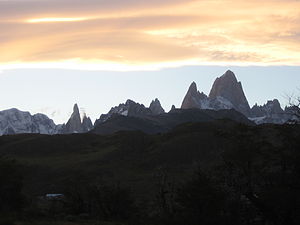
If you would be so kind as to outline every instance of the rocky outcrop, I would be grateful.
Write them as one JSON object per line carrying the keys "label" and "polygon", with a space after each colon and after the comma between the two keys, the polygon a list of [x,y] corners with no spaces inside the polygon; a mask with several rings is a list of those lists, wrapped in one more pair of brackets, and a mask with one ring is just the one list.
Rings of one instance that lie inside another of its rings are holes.
{"label": "rocky outcrop", "polygon": [[173,104],[169,112],[169,113],[175,110],[176,110],[175,104],[174,106]]}
{"label": "rocky outcrop", "polygon": [[137,103],[129,99],[124,103],[112,108],[111,109],[107,114],[102,114],[98,120],[96,120],[95,125],[105,122],[115,114],[120,115],[132,117],[143,117],[153,115],[157,115],[163,113],[164,111],[160,104],[159,100],[157,99],[152,102],[149,109],[142,104]]}
{"label": "rocky outcrop", "polygon": [[162,107],[160,102],[156,97],[156,99],[152,101],[149,107],[149,108],[151,111],[153,115],[157,115],[165,113],[165,111]]}
{"label": "rocky outcrop", "polygon": [[192,82],[192,83],[189,88],[187,93],[185,96],[181,106],[182,109],[188,109],[195,108],[204,109],[208,109],[209,107],[209,100],[207,96],[202,92],[201,93],[197,90],[197,86],[195,82]]}
{"label": "rocky outcrop", "polygon": [[265,104],[263,106],[259,106],[256,104],[252,107],[251,111],[251,115],[255,117],[269,116],[267,117],[269,117],[273,115],[279,115],[281,116],[284,112],[284,111],[281,107],[279,101],[276,99],[272,100],[270,100]]}
{"label": "rocky outcrop", "polygon": [[259,107],[256,103],[251,109],[251,113],[250,119],[254,121],[258,124],[265,123],[273,123],[280,124],[284,123],[288,120],[290,119],[290,115],[284,110],[282,109],[278,100],[274,99],[275,100],[270,100],[265,104]]}
{"label": "rocky outcrop", "polygon": [[83,132],[87,132],[93,129],[93,124],[89,116],[88,118],[85,113],[82,120],[82,130]]}

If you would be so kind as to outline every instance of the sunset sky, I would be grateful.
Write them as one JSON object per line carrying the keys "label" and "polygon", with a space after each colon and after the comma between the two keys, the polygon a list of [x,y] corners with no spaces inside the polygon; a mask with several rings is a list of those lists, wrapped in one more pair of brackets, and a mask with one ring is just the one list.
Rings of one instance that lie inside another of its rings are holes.
{"label": "sunset sky", "polygon": [[227,69],[231,69],[243,83],[244,89],[251,105],[257,102],[261,104],[270,98],[280,98],[283,107],[286,103],[285,95],[295,93],[300,86],[300,0],[153,0],[149,1],[143,0],[0,0],[0,96],[0,110],[14,107],[33,112],[44,112],[56,122],[65,122],[70,114],[73,103],[78,102],[94,120],[111,107],[130,98],[148,105],[152,98],[158,97],[167,110],[174,104],[179,107],[188,86],[194,79],[197,83],[200,89],[208,93],[214,79],[224,73]]}

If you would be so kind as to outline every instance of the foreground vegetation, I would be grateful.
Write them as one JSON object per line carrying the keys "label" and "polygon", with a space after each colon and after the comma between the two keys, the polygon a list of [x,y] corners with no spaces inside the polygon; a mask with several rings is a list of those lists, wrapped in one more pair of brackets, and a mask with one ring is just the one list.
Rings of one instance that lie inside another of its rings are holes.
{"label": "foreground vegetation", "polygon": [[[164,224],[181,225],[185,224],[230,225],[300,224],[300,127],[296,125],[280,125],[248,126],[229,121],[217,121],[208,123],[195,123],[183,125],[166,134],[149,135],[139,132],[122,132],[108,136],[85,134],[49,136],[39,135],[21,135],[0,137],[0,152],[3,156],[0,161],[0,209],[1,217],[0,224],[6,225],[47,224],[73,225],[96,224],[110,225],[117,224]],[[47,197],[46,194],[62,194],[54,197]]]}

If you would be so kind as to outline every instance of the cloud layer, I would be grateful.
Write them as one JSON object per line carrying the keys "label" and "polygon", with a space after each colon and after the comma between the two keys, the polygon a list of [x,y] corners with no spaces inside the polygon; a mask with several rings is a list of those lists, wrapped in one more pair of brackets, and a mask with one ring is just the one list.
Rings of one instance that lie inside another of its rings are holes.
{"label": "cloud layer", "polygon": [[154,0],[149,1],[137,0],[32,0],[0,0],[0,64],[0,68],[37,67],[52,67],[119,70],[148,69],[193,64],[222,65],[226,64],[237,65],[300,65],[300,1],[292,0],[253,0],[249,1],[237,0]]}

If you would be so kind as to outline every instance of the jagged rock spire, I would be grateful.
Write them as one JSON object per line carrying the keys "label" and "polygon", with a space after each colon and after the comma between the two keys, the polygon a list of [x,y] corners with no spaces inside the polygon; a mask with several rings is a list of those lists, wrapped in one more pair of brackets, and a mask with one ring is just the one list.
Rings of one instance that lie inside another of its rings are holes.
{"label": "jagged rock spire", "polygon": [[159,100],[156,97],[156,99],[152,101],[149,107],[153,114],[154,115],[158,115],[164,113],[165,113],[165,111],[162,107]]}
{"label": "jagged rock spire", "polygon": [[74,104],[73,108],[73,112],[69,120],[68,121],[65,126],[64,133],[81,133],[82,131],[81,121],[79,109],[77,104]]}
{"label": "jagged rock spire", "polygon": [[174,112],[176,109],[175,105],[172,105],[170,110],[169,113],[172,112]]}
{"label": "jagged rock spire", "polygon": [[82,122],[81,119],[79,109],[77,104],[74,104],[73,111],[73,112],[70,118],[64,127],[63,132],[64,133],[81,133],[86,132],[92,129],[93,127],[92,123],[90,118],[89,118],[85,115],[84,114]]}
{"label": "jagged rock spire", "polygon": [[207,97],[202,91],[201,93],[197,90],[197,86],[195,82],[192,82],[185,96],[181,106],[182,109],[197,108],[206,108]]}
{"label": "jagged rock spire", "polygon": [[106,122],[106,121],[114,115],[118,115],[134,117],[142,117],[148,115],[152,115],[152,111],[148,108],[147,108],[142,104],[137,103],[132,100],[128,99],[125,103],[119,104],[118,106],[112,107],[108,113],[106,114],[102,114],[98,120],[96,120],[94,126],[98,125],[98,124]]}
{"label": "jagged rock spire", "polygon": [[250,108],[247,100],[243,90],[241,82],[237,81],[236,77],[232,71],[228,70],[227,72],[220,77],[216,79],[214,83],[210,92],[209,97],[212,100],[217,100],[218,102],[219,103],[223,101],[227,101],[232,104],[232,108],[236,109],[238,111],[242,112],[243,114],[248,116],[250,112]]}
{"label": "jagged rock spire", "polygon": [[82,130],[83,132],[87,132],[91,130],[92,128],[93,130],[93,125],[91,120],[89,116],[88,118],[85,113],[82,120]]}
{"label": "jagged rock spire", "polygon": [[220,77],[216,79],[214,83],[210,92],[209,97],[202,92],[200,93],[197,89],[197,85],[193,81],[189,88],[187,93],[184,98],[181,108],[184,109],[192,108],[207,109],[213,109],[217,110],[222,109],[229,109],[233,108],[247,116],[250,115],[250,108],[248,102],[244,93],[242,87],[241,83],[236,79],[236,77],[232,71],[228,70]]}

